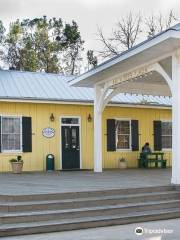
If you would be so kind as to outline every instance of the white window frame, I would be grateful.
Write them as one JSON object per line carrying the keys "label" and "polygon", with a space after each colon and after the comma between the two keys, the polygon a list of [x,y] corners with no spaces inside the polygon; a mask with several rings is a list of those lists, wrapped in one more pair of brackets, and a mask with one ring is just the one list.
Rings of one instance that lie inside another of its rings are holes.
{"label": "white window frame", "polygon": [[2,131],[2,119],[5,118],[19,118],[20,120],[20,149],[16,150],[5,150],[1,149],[1,153],[22,153],[22,116],[10,115],[2,115],[0,116],[1,120],[1,146],[2,144],[2,134],[3,136]]}
{"label": "white window frame", "polygon": [[[172,147],[170,148],[163,148],[162,146],[162,151],[172,151]],[[172,123],[172,121],[168,120],[161,120],[161,124],[164,123],[169,122],[167,123]],[[161,139],[162,137],[163,136],[171,136],[172,138],[172,135],[163,135],[161,133]]]}
{"label": "white window frame", "polygon": [[117,145],[118,135],[116,130],[116,151],[119,152],[123,152],[123,151],[127,152],[132,151],[132,139],[131,134],[132,136],[131,125],[131,119],[125,118],[115,118],[115,121],[128,121],[129,123],[130,130],[129,137],[130,135],[129,144],[129,148],[127,149],[121,149],[117,148]]}

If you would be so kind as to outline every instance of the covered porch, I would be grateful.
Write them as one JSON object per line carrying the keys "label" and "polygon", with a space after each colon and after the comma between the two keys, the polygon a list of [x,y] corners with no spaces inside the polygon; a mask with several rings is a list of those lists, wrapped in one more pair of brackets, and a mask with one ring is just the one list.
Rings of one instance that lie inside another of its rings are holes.
{"label": "covered porch", "polygon": [[93,191],[115,189],[122,189],[141,188],[161,186],[166,186],[170,185],[171,169],[151,169],[147,170],[139,169],[128,169],[124,170],[106,170],[101,173],[95,173],[92,171],[67,171],[43,172],[29,172],[21,174],[3,173],[0,174],[0,183],[1,181],[0,195],[22,195],[45,194],[61,193],[70,192],[74,192]]}
{"label": "covered porch", "polygon": [[[173,127],[172,142],[172,173],[171,184],[180,184],[180,148],[178,144],[180,141],[180,113],[178,104],[180,103],[180,24],[177,25],[159,34],[152,38],[145,41],[131,49],[101,64],[97,67],[88,72],[87,72],[71,81],[71,85],[81,87],[87,87],[94,88],[95,95],[94,106],[94,172],[102,172],[102,114],[106,106],[113,97],[120,93],[125,93],[158,96],[172,97],[172,123]],[[112,131],[108,134],[114,134]]]}

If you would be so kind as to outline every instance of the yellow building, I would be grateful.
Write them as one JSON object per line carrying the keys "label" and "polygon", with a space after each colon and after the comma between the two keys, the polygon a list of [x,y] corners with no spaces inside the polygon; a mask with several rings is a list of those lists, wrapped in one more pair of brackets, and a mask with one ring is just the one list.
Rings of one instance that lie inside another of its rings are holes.
{"label": "yellow building", "polygon": [[[0,171],[11,171],[9,160],[20,154],[24,161],[24,171],[41,171],[46,170],[46,158],[47,154],[53,154],[55,158],[55,170],[68,169],[93,169],[93,89],[70,87],[68,81],[72,78],[61,75],[52,74],[11,71],[0,70],[0,122],[1,127],[0,150]],[[145,142],[149,142],[153,151],[163,151],[167,160],[167,166],[171,165],[172,126],[171,121],[171,100],[167,97],[162,97],[142,96],[126,94],[118,94],[105,109],[103,113],[102,123],[103,157],[103,168],[118,168],[119,159],[122,157],[126,159],[130,168],[134,168],[138,167],[138,159],[141,149]]]}

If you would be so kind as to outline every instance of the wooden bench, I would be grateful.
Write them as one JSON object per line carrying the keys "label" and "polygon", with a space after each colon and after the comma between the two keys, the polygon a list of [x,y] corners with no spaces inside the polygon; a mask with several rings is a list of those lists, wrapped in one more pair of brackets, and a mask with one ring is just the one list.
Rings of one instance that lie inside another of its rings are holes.
{"label": "wooden bench", "polygon": [[153,152],[151,153],[146,153],[148,154],[142,153],[140,154],[140,158],[138,160],[139,168],[146,168],[154,166],[154,167],[159,168],[157,167],[166,168],[166,160],[164,158],[164,153],[162,152]]}

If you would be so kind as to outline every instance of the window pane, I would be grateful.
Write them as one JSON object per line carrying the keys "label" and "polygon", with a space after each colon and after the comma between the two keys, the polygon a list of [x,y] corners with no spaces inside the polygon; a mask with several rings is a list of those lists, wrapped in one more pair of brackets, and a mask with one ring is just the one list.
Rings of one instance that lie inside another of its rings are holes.
{"label": "window pane", "polygon": [[2,137],[2,147],[1,145],[2,149],[3,150],[9,150],[9,143],[8,138],[8,134],[3,134]]}
{"label": "window pane", "polygon": [[21,150],[21,132],[20,125],[21,123],[20,118],[6,117],[2,117],[2,150],[6,151]]}
{"label": "window pane", "polygon": [[8,118],[4,117],[6,118],[2,118],[2,133],[16,133],[20,134],[20,118],[10,118],[6,117]]}
{"label": "window pane", "polygon": [[129,121],[117,121],[117,128],[118,134],[129,134],[130,132],[130,130]]}
{"label": "window pane", "polygon": [[162,136],[162,148],[172,148],[172,136]]}
{"label": "window pane", "polygon": [[14,131],[12,132],[19,134],[20,134],[20,118],[14,118],[13,129]]}
{"label": "window pane", "polygon": [[78,124],[79,123],[79,119],[77,118],[62,118],[62,121],[61,119],[62,124]]}
{"label": "window pane", "polygon": [[162,135],[172,135],[172,123],[170,122],[162,122]]}
{"label": "window pane", "polygon": [[9,133],[9,119],[7,118],[2,118],[2,133]]}
{"label": "window pane", "polygon": [[118,135],[117,140],[117,149],[129,149],[130,142],[130,138],[129,135]]}
{"label": "window pane", "polygon": [[18,150],[21,149],[20,142],[20,135],[19,134],[15,134],[14,137],[14,150]]}
{"label": "window pane", "polygon": [[117,149],[129,149],[130,147],[130,122],[128,121],[118,120],[116,121],[116,125],[117,141]]}

